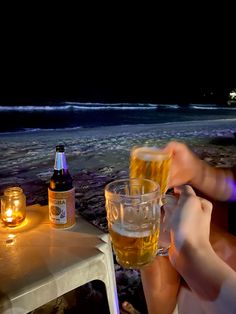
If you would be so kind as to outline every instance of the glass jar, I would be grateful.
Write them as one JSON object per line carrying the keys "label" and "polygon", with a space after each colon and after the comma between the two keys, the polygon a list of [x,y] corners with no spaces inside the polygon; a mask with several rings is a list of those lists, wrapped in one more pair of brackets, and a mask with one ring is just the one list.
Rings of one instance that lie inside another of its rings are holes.
{"label": "glass jar", "polygon": [[9,227],[13,227],[17,226],[22,223],[26,216],[26,199],[25,195],[20,187],[10,187],[4,190],[4,194],[1,200],[1,218],[4,224]]}

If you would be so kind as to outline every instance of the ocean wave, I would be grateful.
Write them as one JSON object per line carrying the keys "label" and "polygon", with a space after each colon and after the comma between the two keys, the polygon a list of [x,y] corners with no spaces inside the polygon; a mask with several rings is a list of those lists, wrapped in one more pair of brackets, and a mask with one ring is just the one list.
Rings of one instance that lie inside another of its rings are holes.
{"label": "ocean wave", "polygon": [[8,112],[12,111],[17,112],[19,111],[24,112],[47,111],[67,111],[90,110],[151,110],[155,109],[159,106],[155,104],[143,104],[121,103],[114,104],[92,103],[87,103],[69,102],[65,102],[65,103],[58,105],[35,105],[31,106],[27,105],[23,106],[0,106],[0,112],[4,112],[2,111]]}
{"label": "ocean wave", "polygon": [[193,109],[208,110],[236,110],[236,107],[225,106],[221,106],[214,104],[209,104],[205,105],[201,104],[191,104],[190,103],[189,108]]}
{"label": "ocean wave", "polygon": [[130,105],[129,106],[125,105],[121,105],[115,106],[113,105],[109,106],[110,105],[103,106],[80,106],[82,105],[78,106],[73,105],[73,110],[152,110],[157,108],[159,106],[136,106],[138,105],[134,106]]}
{"label": "ocean wave", "polygon": [[19,105],[21,106],[14,105],[10,106],[8,105],[4,106],[0,106],[0,112],[40,112],[47,111],[51,112],[58,111],[83,111],[106,110],[155,110],[162,109],[160,110],[177,109],[186,108],[194,110],[236,110],[236,107],[228,106],[221,106],[214,104],[190,104],[186,106],[175,104],[164,104],[142,103],[111,103],[113,104],[105,103],[94,103],[88,102],[84,103],[76,102],[62,102],[64,103],[45,105]]}
{"label": "ocean wave", "polygon": [[25,134],[30,133],[41,132],[45,132],[62,131],[74,131],[85,128],[80,126],[78,128],[78,126],[76,127],[69,127],[47,128],[27,128],[16,130],[0,132],[0,135],[15,134],[19,134],[23,133]]}
{"label": "ocean wave", "polygon": [[92,107],[97,107],[95,108],[103,107],[107,107],[107,106],[112,108],[115,107],[141,107],[139,106],[146,107],[154,107],[158,106],[158,104],[150,103],[128,103],[124,102],[112,103],[107,103],[89,102],[73,102],[65,101],[67,102],[63,102],[62,104],[74,106],[79,106],[91,108]]}
{"label": "ocean wave", "polygon": [[99,109],[119,109],[117,110],[124,109],[132,110],[143,109],[141,110],[150,109],[164,108],[168,109],[170,108],[173,109],[177,109],[181,107],[177,104],[164,104],[144,103],[115,103],[111,104],[97,103],[85,103],[69,102],[65,102],[65,104],[73,106],[73,108],[84,109],[94,109],[92,110]]}
{"label": "ocean wave", "polygon": [[161,104],[157,106],[160,107],[163,109],[163,108],[168,109],[179,109],[180,107],[180,105],[176,104]]}
{"label": "ocean wave", "polygon": [[55,111],[62,110],[62,111],[66,110],[70,110],[71,108],[71,106],[70,105],[62,106],[54,106],[56,105],[50,106],[31,106],[25,105],[27,106],[0,106],[0,111],[4,112],[13,111],[15,112],[20,111],[24,112],[43,111]]}
{"label": "ocean wave", "polygon": [[187,108],[189,109],[196,110],[236,110],[236,107],[228,106],[221,106],[214,104],[189,104],[188,106],[184,106],[176,104],[150,104],[152,103],[147,104],[137,103],[136,104],[132,103],[116,103],[112,104],[96,103],[90,103],[68,102],[64,102],[63,104],[45,105],[35,105],[31,106],[27,105],[23,106],[24,105],[18,106],[0,106],[0,112],[36,112],[51,111],[49,112],[58,111],[83,111],[106,110],[155,110],[162,109],[162,110]]}

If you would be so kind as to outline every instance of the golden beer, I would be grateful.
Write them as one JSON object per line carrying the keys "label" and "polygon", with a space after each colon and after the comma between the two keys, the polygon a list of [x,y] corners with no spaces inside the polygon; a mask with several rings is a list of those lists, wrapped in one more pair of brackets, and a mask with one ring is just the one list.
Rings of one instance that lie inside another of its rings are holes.
{"label": "golden beer", "polygon": [[127,178],[111,182],[105,186],[105,193],[107,217],[109,233],[115,254],[117,258],[117,262],[124,267],[129,268],[138,268],[151,262],[155,257],[157,252],[160,223],[160,207],[159,203],[160,197],[160,189],[157,183],[148,179],[131,179]]}
{"label": "golden beer", "polygon": [[146,231],[141,230],[133,232],[131,231],[126,231],[118,225],[114,224],[109,229],[110,234],[113,247],[118,263],[124,267],[129,268],[138,268],[151,262],[155,257],[157,252],[157,248],[159,233],[159,228],[153,231],[152,230]]}
{"label": "golden beer", "polygon": [[160,186],[161,195],[164,195],[168,188],[168,184],[169,172],[171,164],[171,155],[162,151],[155,147],[139,147],[132,149],[131,153],[130,164],[130,178],[145,178],[153,180],[159,184]]}

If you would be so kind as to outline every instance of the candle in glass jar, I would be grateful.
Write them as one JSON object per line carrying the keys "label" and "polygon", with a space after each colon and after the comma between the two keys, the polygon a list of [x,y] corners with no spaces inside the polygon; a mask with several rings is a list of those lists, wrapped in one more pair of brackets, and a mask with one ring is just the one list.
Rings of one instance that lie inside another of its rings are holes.
{"label": "candle in glass jar", "polygon": [[8,222],[12,222],[13,218],[13,210],[11,209],[7,209],[6,212],[6,221]]}
{"label": "candle in glass jar", "polygon": [[25,219],[26,213],[26,198],[24,194],[22,189],[19,187],[10,187],[5,190],[4,189],[4,194],[1,200],[1,218],[3,222],[6,226],[12,227],[17,226]]}

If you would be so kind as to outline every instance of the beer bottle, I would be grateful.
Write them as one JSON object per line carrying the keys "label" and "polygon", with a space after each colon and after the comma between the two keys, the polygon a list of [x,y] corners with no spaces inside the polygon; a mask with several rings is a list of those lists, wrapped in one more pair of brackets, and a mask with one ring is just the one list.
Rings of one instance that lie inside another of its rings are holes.
{"label": "beer bottle", "polygon": [[68,170],[65,153],[64,145],[57,145],[56,150],[55,161],[53,174],[51,178],[48,190],[49,210],[49,218],[52,226],[58,228],[67,228],[72,226],[75,222],[75,190],[73,186],[72,178]]}

